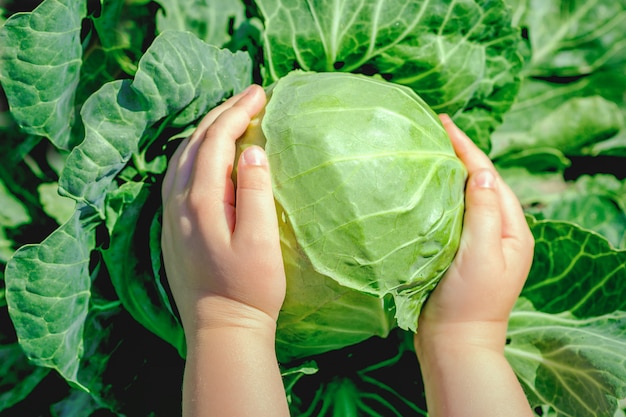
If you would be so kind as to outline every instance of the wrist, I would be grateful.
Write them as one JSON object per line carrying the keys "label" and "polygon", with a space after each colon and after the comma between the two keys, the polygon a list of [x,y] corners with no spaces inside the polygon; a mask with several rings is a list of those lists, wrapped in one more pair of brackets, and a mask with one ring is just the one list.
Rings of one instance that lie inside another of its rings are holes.
{"label": "wrist", "polygon": [[503,355],[506,342],[506,336],[507,322],[473,322],[466,322],[439,324],[420,324],[414,338],[414,345],[419,359],[435,355],[450,355],[475,350],[491,351],[499,355]]}
{"label": "wrist", "polygon": [[274,319],[264,312],[247,304],[220,296],[211,295],[200,298],[189,304],[187,310],[180,313],[188,345],[193,345],[195,340],[199,337],[205,337],[217,333],[232,332],[238,334],[249,334],[264,340],[274,341],[276,329],[276,323]]}

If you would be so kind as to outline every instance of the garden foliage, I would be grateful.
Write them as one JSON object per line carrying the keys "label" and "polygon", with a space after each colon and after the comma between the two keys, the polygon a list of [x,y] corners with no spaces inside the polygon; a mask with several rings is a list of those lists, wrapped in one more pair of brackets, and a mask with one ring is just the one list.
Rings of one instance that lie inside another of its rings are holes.
{"label": "garden foliage", "polygon": [[[172,151],[207,111],[252,82],[268,86],[295,69],[323,72],[350,72],[371,75],[414,89],[436,112],[446,112],[487,152],[522,202],[537,245],[528,281],[511,316],[505,353],[539,416],[624,416],[626,392],[626,37],[626,0],[345,0],[323,1],[277,0],[48,0],[28,2],[0,1],[0,173],[0,414],[5,415],[163,416],[179,414],[181,376],[185,349],[181,326],[168,291],[160,254],[160,182]],[[376,337],[346,348],[281,363],[293,416],[426,416],[421,383],[409,333],[394,328],[386,339]],[[337,322],[359,320],[338,315]]]}

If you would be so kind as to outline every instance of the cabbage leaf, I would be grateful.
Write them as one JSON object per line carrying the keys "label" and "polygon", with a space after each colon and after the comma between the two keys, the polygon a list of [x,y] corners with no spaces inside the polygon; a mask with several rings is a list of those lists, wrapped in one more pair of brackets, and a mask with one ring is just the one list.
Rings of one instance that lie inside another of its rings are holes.
{"label": "cabbage leaf", "polygon": [[265,21],[264,36],[266,83],[271,83],[294,69],[313,71],[339,71],[378,74],[391,81],[412,87],[436,112],[450,114],[461,127],[485,150],[489,149],[489,135],[499,123],[502,115],[512,104],[517,93],[522,62],[518,53],[519,31],[510,25],[510,13],[503,1],[484,0],[438,1],[434,2],[425,0],[407,2],[398,0],[309,1],[305,5],[298,0],[258,0],[257,4]]}

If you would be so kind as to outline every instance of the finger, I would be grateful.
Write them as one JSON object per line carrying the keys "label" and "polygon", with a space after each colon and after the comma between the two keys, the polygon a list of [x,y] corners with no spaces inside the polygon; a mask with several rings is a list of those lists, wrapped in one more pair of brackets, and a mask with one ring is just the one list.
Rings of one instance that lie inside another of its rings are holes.
{"label": "finger", "polygon": [[206,215],[202,218],[212,222],[218,221],[216,226],[226,226],[231,232],[234,221],[234,210],[235,198],[231,175],[235,152],[235,141],[242,136],[249,124],[252,116],[259,112],[265,104],[265,95],[261,87],[255,86],[229,108],[222,112],[206,130],[205,137],[199,142],[189,185],[189,198],[195,201],[198,207],[202,206]]}
{"label": "finger", "polygon": [[501,217],[500,197],[498,191],[497,177],[492,169],[481,169],[475,172],[470,173],[466,187],[465,206],[465,215],[462,236],[463,246],[470,248],[472,253],[498,255],[501,245],[502,222]]}
{"label": "finger", "polygon": [[271,245],[278,245],[279,240],[278,233],[278,225],[275,204],[272,189],[270,173],[267,157],[264,150],[256,145],[246,148],[239,160],[237,194],[236,219],[234,239],[243,241],[250,245],[259,245],[269,250],[273,249]]}
{"label": "finger", "polygon": [[254,97],[260,95],[264,95],[262,88],[257,85],[252,85],[237,95],[230,97],[227,101],[212,109],[202,120],[191,136],[180,159],[180,165],[178,169],[179,172],[177,176],[179,179],[177,186],[184,187],[188,184],[199,147],[207,135],[207,131],[212,125],[221,115],[235,106],[239,105],[240,101],[247,101],[246,97],[250,96]]}
{"label": "finger", "polygon": [[529,230],[522,207],[517,197],[508,185],[501,179],[500,179],[498,184],[500,192],[500,203],[502,208],[503,218],[503,237],[523,237]]}
{"label": "finger", "polygon": [[182,155],[189,141],[188,137],[181,142],[170,159],[165,176],[164,175],[162,186],[162,201],[164,202],[170,199],[174,184],[178,173],[180,161]]}
{"label": "finger", "polygon": [[238,94],[234,95],[218,106],[209,111],[200,122],[196,130],[192,136],[194,139],[198,138],[202,139],[205,135],[206,131],[223,112],[229,109],[235,105],[239,100],[248,94],[251,90],[259,88],[259,87],[255,85],[251,85]]}
{"label": "finger", "polygon": [[450,138],[452,144],[457,155],[462,161],[470,174],[481,169],[491,169],[495,172],[493,164],[487,155],[478,148],[474,143],[462,130],[457,127],[448,115],[439,115],[441,121]]}
{"label": "finger", "polygon": [[516,275],[525,278],[530,268],[534,252],[534,238],[526,220],[522,207],[513,191],[502,181],[500,180],[502,216],[502,223],[503,251],[505,254],[505,258],[510,260],[509,265],[511,269],[526,274]]}
{"label": "finger", "polygon": [[[502,250],[506,259],[512,260],[521,269],[532,257],[532,251],[533,239],[526,222],[523,211],[516,196],[498,174],[488,156],[482,152],[464,132],[457,127],[448,115],[440,115],[441,121],[449,135],[457,155],[467,167],[470,178],[468,185],[472,183],[471,178],[483,170],[490,171],[495,177],[495,187],[498,198],[499,217],[493,219],[500,219],[499,236],[492,233],[487,234],[487,229],[485,229],[485,237],[490,236],[490,239],[502,239],[498,242],[478,239],[483,243],[493,245],[497,243]],[[469,188],[466,199],[471,201],[475,194]],[[464,226],[475,223],[466,218]],[[473,217],[470,209],[469,215],[466,211],[466,216]],[[482,204],[482,198],[478,198],[478,204]],[[485,206],[481,211],[488,213]],[[470,201],[467,206],[474,206]],[[491,228],[494,233],[498,228]],[[481,220],[477,220],[477,225],[479,226]],[[471,237],[475,234],[468,232]],[[481,221],[488,221],[488,218]]]}

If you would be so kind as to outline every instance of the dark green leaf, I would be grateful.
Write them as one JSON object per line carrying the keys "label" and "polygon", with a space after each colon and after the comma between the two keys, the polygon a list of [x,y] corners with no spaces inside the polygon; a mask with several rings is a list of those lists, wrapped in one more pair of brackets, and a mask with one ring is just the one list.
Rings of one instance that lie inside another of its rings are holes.
{"label": "dark green leaf", "polygon": [[27,133],[48,137],[58,148],[70,149],[76,141],[69,135],[74,118],[74,97],[80,74],[82,51],[80,35],[82,21],[86,13],[86,2],[73,0],[46,0],[32,12],[14,14],[0,29],[0,81],[6,93],[13,116]]}
{"label": "dark green leaf", "polygon": [[51,369],[30,365],[19,343],[0,345],[0,413],[25,399],[49,372]]}
{"label": "dark green leaf", "polygon": [[582,228],[572,223],[553,221],[531,221],[531,229],[535,238],[535,254],[531,270],[522,296],[529,299],[538,310],[547,313],[556,314],[567,311],[575,317],[584,318],[604,315],[619,310],[626,310],[626,251],[615,250],[606,239],[598,234]]}
{"label": "dark green leaf", "polygon": [[89,308],[90,289],[91,281],[89,268],[90,254],[95,245],[94,211],[84,206],[75,212],[71,219],[53,233],[40,244],[24,246],[17,251],[6,267],[6,296],[10,315],[15,327],[20,343],[26,354],[34,364],[55,369],[68,381],[82,387],[77,378],[80,358],[83,352],[83,327]]}
{"label": "dark green leaf", "polygon": [[553,314],[536,311],[528,300],[520,299],[511,315],[507,335],[511,342],[506,346],[505,353],[524,387],[533,406],[546,405],[560,416],[582,416],[613,417],[617,410],[618,400],[626,396],[626,361],[623,354],[626,350],[626,312],[620,311],[586,319],[577,319],[568,312]]}
{"label": "dark green leaf", "polygon": [[144,131],[158,120],[169,115],[178,115],[172,123],[177,126],[184,126],[192,122],[233,92],[241,91],[250,81],[250,63],[247,55],[240,53],[234,54],[203,43],[191,34],[183,32],[164,32],[154,42],[139,62],[139,69],[134,80],[115,81],[107,84],[86,102],[81,112],[86,131],[86,139],[69,156],[59,182],[64,193],[79,201],[87,203],[103,213],[105,191],[113,179],[139,149],[140,140]]}
{"label": "dark green leaf", "polygon": [[156,0],[163,8],[157,13],[156,22],[158,31],[162,32],[167,30],[188,31],[194,34],[199,38],[212,45],[221,46],[229,41],[234,30],[241,24],[245,17],[243,3],[239,0],[216,0],[208,2],[204,0]]}
{"label": "dark green leaf", "polygon": [[309,2],[307,7],[302,7],[299,1],[258,0],[257,4],[265,18],[265,48],[266,82],[271,83],[295,68],[316,71],[340,71],[378,73],[391,81],[412,87],[435,111],[452,115],[465,131],[485,149],[489,149],[489,134],[499,122],[501,114],[509,108],[515,98],[519,81],[517,75],[522,65],[517,50],[520,37],[517,28],[511,28],[509,11],[503,1],[485,0],[442,1],[434,3],[427,1],[373,1],[353,0],[341,2]]}
{"label": "dark green leaf", "polygon": [[159,282],[160,276],[154,274],[154,262],[160,264],[160,259],[151,261],[153,257],[150,252],[151,239],[160,239],[160,233],[154,236],[152,224],[155,213],[149,209],[156,206],[154,198],[159,196],[152,192],[150,186],[144,183],[127,183],[110,196],[109,203],[110,211],[115,210],[116,214],[108,214],[107,219],[115,219],[111,232],[110,247],[102,252],[112,283],[123,305],[135,319],[145,327],[175,347],[184,358],[186,349],[183,330],[175,315],[166,292]]}

